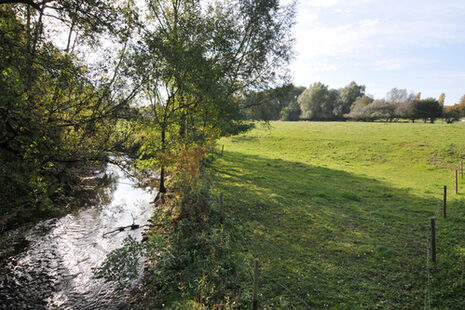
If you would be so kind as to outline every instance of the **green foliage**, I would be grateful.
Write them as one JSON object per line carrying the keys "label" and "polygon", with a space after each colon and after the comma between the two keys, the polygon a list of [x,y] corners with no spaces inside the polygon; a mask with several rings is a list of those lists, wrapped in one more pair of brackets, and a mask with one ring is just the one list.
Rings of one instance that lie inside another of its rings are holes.
{"label": "green foliage", "polygon": [[[423,119],[425,122],[429,119],[431,123],[443,115],[443,104],[439,103],[444,101],[444,94],[441,94],[440,101],[433,98],[420,99],[420,93],[414,98],[413,94],[409,95],[405,89],[400,89],[394,88],[387,94],[386,99],[367,100],[367,97],[360,97],[351,108],[350,113],[344,115],[345,117],[356,120],[369,121],[384,119],[391,122],[400,118],[409,119],[413,122],[417,119]],[[453,122],[457,115],[456,111],[446,109],[447,113],[444,117],[448,123]]]}
{"label": "green foliage", "polygon": [[243,104],[246,111],[246,118],[254,120],[265,120],[265,121],[282,119],[283,117],[287,120],[298,120],[300,115],[300,108],[297,103],[297,97],[306,89],[303,87],[297,87],[292,84],[287,84],[275,88],[269,89],[259,92],[253,92],[246,97]]}
{"label": "green foliage", "polygon": [[447,107],[444,107],[444,110],[442,114],[443,119],[449,124],[459,120],[463,116],[459,108],[455,106],[449,107],[451,106]]}
{"label": "green foliage", "polygon": [[433,98],[427,98],[425,99],[415,100],[414,105],[414,110],[417,117],[423,119],[425,123],[428,119],[429,119],[431,123],[435,123],[433,122],[442,115],[443,107],[439,102],[439,101]]}
{"label": "green foliage", "polygon": [[[26,220],[45,215],[66,205],[69,201],[68,197],[79,185],[79,173],[95,163],[104,160],[108,151],[116,148],[126,134],[116,126],[120,113],[128,108],[128,98],[122,93],[114,90],[120,88],[117,74],[111,78],[102,78],[98,83],[90,78],[90,74],[84,64],[68,51],[61,51],[51,42],[46,39],[43,32],[47,25],[42,17],[45,9],[29,8],[1,4],[0,9],[0,92],[0,113],[6,116],[0,120],[0,195],[9,201],[0,208],[0,216],[10,213],[13,217],[10,224],[17,225]],[[77,22],[84,28],[91,21],[89,15],[84,22],[79,15],[75,16]]]}
{"label": "green foliage", "polygon": [[354,104],[356,100],[364,95],[366,87],[363,85],[357,85],[355,81],[352,81],[350,84],[340,90],[340,96],[341,104],[335,107],[333,112],[335,117],[340,120],[344,115],[350,112],[350,107]]}
{"label": "green foliage", "polygon": [[374,99],[368,96],[364,95],[356,99],[352,106],[351,105],[350,113],[343,115],[347,118],[353,119],[356,120],[369,121],[373,121],[374,119],[371,114],[371,105],[370,105],[374,100]]}
{"label": "green foliage", "polygon": [[[142,309],[149,309],[160,308],[163,304],[166,309],[191,309],[195,306],[199,310],[221,304],[225,306],[240,305],[243,298],[243,283],[250,282],[245,272],[243,260],[235,248],[232,240],[239,240],[239,236],[232,222],[227,219],[224,225],[219,224],[218,200],[210,195],[207,181],[204,176],[196,187],[189,186],[189,192],[184,186],[177,199],[167,198],[164,205],[158,207],[152,220],[156,228],[152,229],[148,240],[144,245],[145,253],[149,263],[147,270],[148,274],[143,294],[135,303]],[[114,265],[112,261],[108,259],[107,264]]]}
{"label": "green foliage", "polygon": [[199,6],[197,1],[148,1],[149,19],[143,22],[147,24],[142,41],[138,41],[136,51],[132,57],[133,65],[143,79],[143,98],[149,104],[142,112],[142,120],[146,126],[147,138],[140,151],[139,166],[145,168],[159,169],[160,173],[159,193],[166,192],[165,181],[165,174],[174,167],[172,161],[183,149],[198,145],[207,145],[220,136],[232,134],[248,128],[241,110],[240,94],[256,89],[267,83],[275,81],[282,64],[290,60],[289,29],[293,22],[293,6],[281,7],[277,1],[259,1],[253,4],[248,1],[239,0],[222,3],[212,2],[204,6]]}
{"label": "green foliage", "polygon": [[[160,170],[159,194],[164,207],[156,220],[159,226],[143,249],[132,239],[125,240],[122,248],[111,253],[97,275],[125,287],[127,280],[136,276],[139,255],[148,254],[154,279],[149,290],[157,307],[163,304],[174,307],[239,303],[244,293],[239,288],[245,282],[242,257],[232,250],[232,237],[237,238],[230,222],[226,222],[227,232],[218,223],[218,212],[213,211],[208,185],[199,177],[205,157],[218,137],[245,131],[253,126],[245,121],[241,103],[243,94],[283,80],[287,75],[283,67],[292,58],[290,29],[294,22],[294,4],[282,7],[278,1],[214,1],[200,6],[198,1],[147,1],[147,12],[135,12],[129,5],[134,1],[58,1],[52,0],[40,2],[10,1],[0,4],[0,92],[0,110],[5,117],[0,122],[0,195],[9,198],[13,206],[2,207],[0,216],[14,208],[35,217],[54,207],[61,198],[64,203],[80,184],[80,175],[93,164],[104,162],[112,152],[136,150],[138,157],[137,166],[142,170]],[[108,62],[100,72],[91,71],[75,51],[74,46],[83,42],[97,45],[102,32],[123,45],[116,60],[107,54]],[[46,35],[52,18],[68,33],[67,47],[57,47]],[[132,27],[137,26],[138,40],[129,42]],[[292,90],[283,89],[279,96],[296,98]],[[129,104],[136,98],[140,100],[140,107],[136,109]],[[172,190],[168,193],[165,184],[167,172]]]}
{"label": "green foliage", "polygon": [[298,102],[302,111],[302,118],[306,119],[317,120],[325,120],[332,119],[332,114],[331,114],[334,104],[331,97],[330,99],[328,86],[325,85],[319,82],[313,84],[302,93],[298,98]]}
{"label": "green foliage", "polygon": [[444,106],[443,116],[444,120],[448,123],[452,123],[456,121],[460,120],[460,118],[465,116],[465,96],[463,96],[460,101],[459,103],[455,104],[452,106]]}
{"label": "green foliage", "polygon": [[325,85],[319,82],[313,84],[300,95],[298,99],[299,104],[302,111],[302,118],[312,120],[342,120],[356,100],[364,94],[365,86],[361,85],[357,85],[354,81],[340,90],[330,89]]}
{"label": "green foliage", "polygon": [[297,121],[300,119],[301,111],[300,107],[296,99],[295,101],[291,101],[289,105],[283,108],[280,113],[280,120],[287,121]]}

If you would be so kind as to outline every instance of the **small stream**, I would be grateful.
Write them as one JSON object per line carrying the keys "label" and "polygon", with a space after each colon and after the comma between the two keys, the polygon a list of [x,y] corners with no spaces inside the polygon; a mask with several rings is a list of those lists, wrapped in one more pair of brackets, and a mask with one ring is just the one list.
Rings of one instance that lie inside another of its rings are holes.
{"label": "small stream", "polygon": [[114,287],[100,279],[95,279],[93,269],[101,266],[109,252],[120,247],[125,237],[131,236],[140,242],[144,228],[107,234],[104,238],[104,233],[118,229],[118,227],[131,225],[133,221],[139,225],[146,225],[153,212],[153,206],[150,202],[155,198],[151,191],[138,187],[135,180],[129,177],[119,168],[110,164],[104,171],[100,172],[99,178],[109,178],[106,187],[99,187],[97,197],[92,205],[73,214],[69,214],[59,219],[53,219],[41,222],[25,233],[28,245],[22,252],[8,259],[0,269],[0,309],[105,309],[109,310],[122,308],[123,297],[116,296]]}

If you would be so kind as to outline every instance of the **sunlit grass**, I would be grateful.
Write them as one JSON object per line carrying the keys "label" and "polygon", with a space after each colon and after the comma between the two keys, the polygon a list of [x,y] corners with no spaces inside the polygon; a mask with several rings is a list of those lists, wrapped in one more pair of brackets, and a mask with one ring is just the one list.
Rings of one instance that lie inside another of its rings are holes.
{"label": "sunlit grass", "polygon": [[305,122],[289,123],[275,122],[268,127],[260,127],[246,134],[221,140],[225,147],[225,154],[214,163],[218,178],[214,185],[217,192],[224,191],[227,207],[227,214],[243,231],[248,241],[241,245],[247,257],[259,257],[262,266],[261,281],[262,305],[273,308],[389,309],[420,309],[423,305],[426,280],[426,242],[429,235],[429,218],[440,215],[443,185],[449,185],[449,219],[438,221],[438,267],[448,265],[449,271],[439,268],[433,273],[432,288],[433,306],[439,309],[461,309],[465,306],[464,289],[458,286],[460,275],[460,260],[455,247],[465,246],[465,207],[461,201],[462,195],[453,194],[454,170],[465,154],[464,124],[424,124]]}

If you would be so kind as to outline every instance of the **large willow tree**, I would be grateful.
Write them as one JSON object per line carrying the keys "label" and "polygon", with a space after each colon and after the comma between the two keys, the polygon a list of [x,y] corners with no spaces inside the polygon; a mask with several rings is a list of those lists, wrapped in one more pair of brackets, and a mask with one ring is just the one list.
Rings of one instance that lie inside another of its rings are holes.
{"label": "large willow tree", "polygon": [[107,1],[94,0],[84,1],[71,0],[63,1],[46,0],[38,1],[2,1],[0,5],[0,110],[2,117],[0,121],[0,194],[1,200],[0,215],[18,212],[28,218],[39,215],[56,205],[57,201],[68,196],[78,181],[76,169],[105,158],[106,151],[113,149],[116,143],[114,126],[124,110],[128,110],[129,101],[136,94],[136,89],[129,90],[125,85],[122,73],[124,50],[120,51],[118,59],[107,62],[108,73],[95,78],[95,74],[89,71],[84,55],[72,52],[85,46],[96,45],[100,36],[112,37],[123,46],[128,36],[129,11],[127,5],[109,5]]}
{"label": "large willow tree", "polygon": [[145,77],[142,100],[147,103],[144,115],[150,133],[141,149],[141,166],[160,169],[159,193],[166,193],[165,180],[165,170],[179,151],[193,145],[206,145],[213,139],[226,134],[236,132],[244,128],[243,115],[240,106],[240,100],[247,91],[261,87],[282,77],[285,67],[291,56],[292,39],[289,30],[293,26],[294,6],[283,6],[276,0],[203,1],[195,0],[151,0],[147,2],[148,11],[143,39],[139,41],[134,59],[135,65]]}

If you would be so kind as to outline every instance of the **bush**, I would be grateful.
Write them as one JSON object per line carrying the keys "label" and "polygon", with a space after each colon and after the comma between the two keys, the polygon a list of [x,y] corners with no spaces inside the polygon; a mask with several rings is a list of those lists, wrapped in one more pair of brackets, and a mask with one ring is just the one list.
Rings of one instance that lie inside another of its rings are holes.
{"label": "bush", "polygon": [[129,239],[123,248],[112,252],[104,265],[96,274],[101,277],[119,284],[120,289],[125,289],[124,284],[135,277],[135,261],[140,255],[140,248],[147,262],[144,286],[133,302],[140,309],[206,309],[220,304],[225,306],[240,305],[245,298],[241,294],[246,291],[242,289],[243,283],[250,283],[245,270],[245,265],[239,251],[233,249],[233,240],[237,240],[239,236],[232,223],[226,221],[224,225],[220,225],[220,216],[217,207],[217,199],[210,194],[210,181],[204,170],[203,159],[207,152],[195,148],[182,153],[172,172],[169,186],[172,190],[162,197],[158,202],[155,213],[152,219],[153,225],[143,246],[137,248]]}

